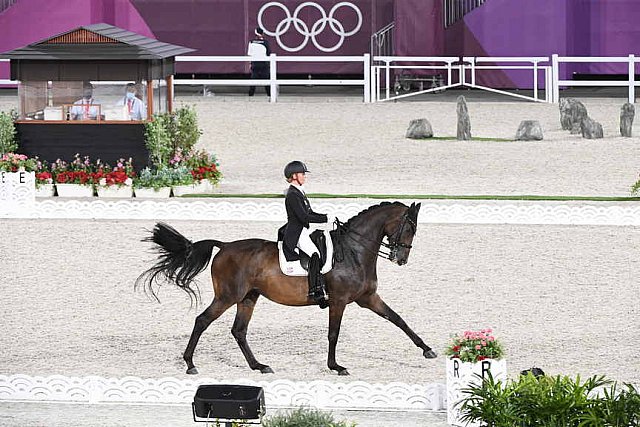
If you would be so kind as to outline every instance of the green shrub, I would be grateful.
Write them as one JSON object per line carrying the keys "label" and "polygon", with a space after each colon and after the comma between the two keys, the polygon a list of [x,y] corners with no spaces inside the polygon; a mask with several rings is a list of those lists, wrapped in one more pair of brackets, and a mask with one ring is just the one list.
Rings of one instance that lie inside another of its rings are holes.
{"label": "green shrub", "polygon": [[8,113],[4,112],[0,112],[0,154],[9,153],[17,151],[18,145],[16,140],[16,136],[17,132],[15,128],[14,121],[14,111]]}
{"label": "green shrub", "polygon": [[622,390],[618,390],[617,385],[601,376],[594,376],[581,383],[579,375],[575,380],[565,376],[548,377],[550,376],[537,377],[529,374],[503,384],[490,376],[478,385],[472,385],[464,391],[466,396],[460,403],[463,421],[481,421],[490,427],[531,427],[535,426],[556,427],[621,427],[638,426],[640,413],[640,394],[629,384]]}
{"label": "green shrub", "polygon": [[186,106],[175,111],[175,139],[174,144],[175,150],[180,149],[183,153],[188,153],[192,151],[203,132],[198,127],[197,118],[197,114],[194,107],[190,106]]}
{"label": "green shrub", "polygon": [[171,132],[172,126],[172,117],[168,114],[159,114],[154,116],[153,120],[145,123],[145,143],[150,155],[151,162],[156,168],[160,168],[169,164],[169,161],[174,151],[173,141]]}
{"label": "green shrub", "polygon": [[282,415],[277,415],[266,417],[262,422],[263,427],[355,427],[356,423],[349,423],[342,421],[335,421],[333,417],[330,413],[304,408],[299,408]]}

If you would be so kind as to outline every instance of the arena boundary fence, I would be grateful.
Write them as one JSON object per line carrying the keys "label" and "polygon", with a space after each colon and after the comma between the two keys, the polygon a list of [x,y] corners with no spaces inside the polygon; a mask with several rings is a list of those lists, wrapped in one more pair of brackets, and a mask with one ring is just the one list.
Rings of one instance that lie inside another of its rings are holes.
{"label": "arena boundary fence", "polygon": [[[270,102],[277,102],[279,86],[293,85],[316,86],[363,86],[363,102],[386,102],[457,87],[469,87],[536,102],[558,103],[560,98],[560,89],[570,87],[628,87],[628,102],[635,103],[635,88],[640,85],[640,80],[635,79],[635,67],[640,59],[633,54],[626,56],[610,57],[561,56],[553,54],[549,62],[549,57],[462,57],[445,57],[373,56],[366,54],[359,56],[279,56],[272,54],[264,58],[270,65],[270,79],[173,79],[173,85],[203,85],[203,96],[208,86],[269,86],[271,90]],[[277,77],[277,62],[350,62],[363,63],[363,79],[281,79]],[[477,84],[477,72],[484,70],[529,70],[532,74],[533,97]],[[413,70],[442,70],[446,72],[446,84],[427,89],[395,96],[391,96],[392,76],[398,69]],[[574,80],[560,79],[561,67],[570,63],[591,63],[628,64],[628,80]],[[176,62],[244,62],[249,63],[257,58],[246,56],[177,56]],[[0,86],[16,86],[19,82],[0,78]],[[544,98],[539,97],[539,92],[544,86]],[[10,61],[1,58],[0,63]],[[454,73],[458,80],[454,82]]]}
{"label": "arena boundary fence", "polygon": [[14,375],[0,375],[0,401],[68,402],[91,404],[138,404],[161,405],[190,404],[199,384],[232,384],[258,386],[264,389],[267,408],[294,408],[305,406],[323,410],[360,410],[433,412],[446,410],[446,386],[442,383],[407,384],[400,382],[393,382],[384,384],[359,381],[343,382],[334,382],[319,380],[309,382],[284,380],[264,381],[255,381],[247,379],[221,380],[207,378],[187,380],[168,377],[156,379],[144,379],[136,377],[106,378],[98,376],[70,377],[60,375],[44,376]]}
{"label": "arena boundary fence", "polygon": [[[372,102],[386,102],[444,90],[456,87],[466,87],[488,91],[535,102],[553,102],[551,98],[552,76],[551,67],[544,64],[549,62],[549,57],[463,57],[461,62],[460,57],[411,57],[373,56],[374,63],[383,63],[379,65],[372,65],[371,70],[373,83],[371,96]],[[532,79],[533,97],[497,89],[477,84],[477,72],[483,70],[528,70],[532,72]],[[391,96],[391,74],[399,69],[406,70],[446,70],[446,83],[441,86],[435,86],[427,89],[395,96]],[[545,90],[545,98],[541,99],[539,95],[541,71],[543,75],[543,82]],[[457,81],[453,81],[454,71],[457,76]],[[384,73],[384,82],[380,75]],[[384,93],[384,97],[380,94]]]}
{"label": "arena boundary fence", "polygon": [[[207,86],[270,86],[270,103],[276,103],[278,96],[278,86],[294,85],[335,86],[363,86],[363,99],[365,103],[370,103],[370,54],[359,56],[279,56],[273,53],[269,57],[259,58],[248,56],[182,56],[176,57],[176,62],[241,62],[262,61],[269,62],[270,72],[270,79],[173,79],[173,85],[203,85],[203,95]],[[313,80],[303,79],[278,79],[277,74],[279,62],[360,62],[363,66],[363,79],[317,79]]]}
{"label": "arena boundary fence", "polygon": [[[640,62],[640,58],[636,58],[634,54],[630,54],[625,57],[576,57],[560,56],[556,54],[552,55],[553,91],[552,102],[557,103],[560,98],[560,87],[628,87],[628,103],[635,103],[635,87],[640,85],[640,81],[635,81],[635,64]],[[560,67],[564,64],[569,63],[628,63],[628,78],[626,81],[622,80],[615,81],[607,80],[560,80]]]}

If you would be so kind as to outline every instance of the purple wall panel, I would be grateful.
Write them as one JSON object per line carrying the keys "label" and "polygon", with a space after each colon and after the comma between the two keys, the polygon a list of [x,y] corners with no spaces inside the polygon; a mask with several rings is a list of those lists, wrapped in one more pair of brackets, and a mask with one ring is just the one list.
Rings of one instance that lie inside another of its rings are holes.
{"label": "purple wall panel", "polygon": [[444,32],[439,30],[442,26],[442,0],[395,0],[395,35],[394,39],[395,55],[400,56],[442,56],[444,52]]}

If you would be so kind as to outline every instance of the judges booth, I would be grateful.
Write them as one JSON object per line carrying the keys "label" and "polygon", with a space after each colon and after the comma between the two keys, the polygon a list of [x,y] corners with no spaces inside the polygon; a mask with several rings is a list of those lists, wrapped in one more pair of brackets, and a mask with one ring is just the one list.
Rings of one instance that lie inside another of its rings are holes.
{"label": "judges booth", "polygon": [[77,154],[110,163],[120,158],[133,158],[135,168],[139,170],[147,165],[149,160],[144,138],[145,124],[153,114],[172,111],[172,82],[175,66],[175,56],[191,52],[192,49],[165,43],[106,24],[95,24],[78,28],[0,55],[0,58],[10,58],[11,79],[19,81],[19,118],[16,122],[20,152],[52,162],[59,158],[69,161]]}

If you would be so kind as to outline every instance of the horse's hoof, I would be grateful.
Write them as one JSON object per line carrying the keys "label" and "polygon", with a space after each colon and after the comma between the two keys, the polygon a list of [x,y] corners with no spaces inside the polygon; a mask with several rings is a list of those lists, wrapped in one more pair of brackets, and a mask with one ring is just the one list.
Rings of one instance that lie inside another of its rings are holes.
{"label": "horse's hoof", "polygon": [[262,374],[271,374],[275,372],[268,366],[266,366],[259,369]]}
{"label": "horse's hoof", "polygon": [[348,376],[350,375],[347,369],[343,369],[338,372],[339,377],[340,376]]}
{"label": "horse's hoof", "polygon": [[187,370],[186,373],[190,375],[194,375],[199,373],[196,367],[192,367]]}
{"label": "horse's hoof", "polygon": [[437,355],[433,350],[429,349],[430,350],[424,350],[423,355],[424,357],[428,359],[432,359],[437,357]]}

